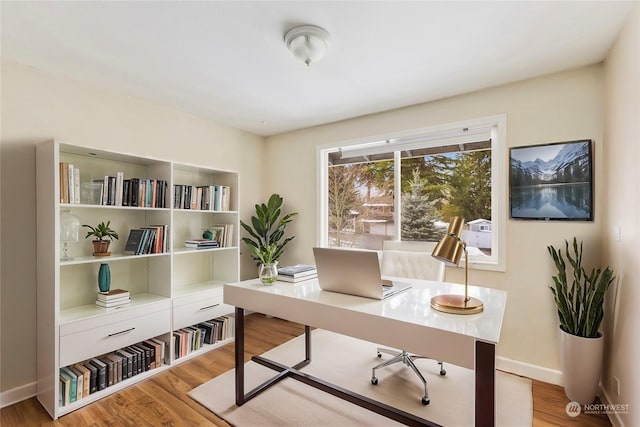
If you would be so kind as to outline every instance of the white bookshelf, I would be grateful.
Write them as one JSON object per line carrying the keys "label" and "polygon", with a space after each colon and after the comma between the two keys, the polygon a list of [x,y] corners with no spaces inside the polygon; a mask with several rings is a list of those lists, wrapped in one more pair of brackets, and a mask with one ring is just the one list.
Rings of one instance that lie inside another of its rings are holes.
{"label": "white bookshelf", "polygon": [[[37,398],[54,419],[184,361],[232,341],[228,339],[203,348],[179,359],[174,358],[171,336],[173,331],[217,317],[234,313],[232,307],[222,303],[222,288],[225,283],[239,281],[239,250],[238,175],[234,172],[102,150],[55,141],[50,141],[37,146],[37,310]],[[64,406],[59,405],[59,369],[153,337],[169,342],[169,356],[161,367],[144,372]],[[78,203],[60,203],[60,162],[66,162],[80,168],[80,183],[86,183],[123,171],[125,179],[136,177],[164,180],[166,184],[165,207],[139,207],[90,204],[84,198]],[[61,261],[60,217],[62,210],[70,210],[84,224],[94,225],[103,221],[111,221],[111,226],[121,236],[110,245],[111,257],[93,257],[90,239],[85,239],[86,229],[81,228],[79,242],[68,242],[68,251],[73,259]],[[194,210],[173,207],[175,184],[194,186],[224,185],[230,187],[230,202],[226,210]],[[165,223],[168,227],[168,252],[139,255],[122,254],[130,229]],[[116,309],[103,309],[94,303],[97,291],[97,272],[101,263],[108,263],[111,271],[111,288],[127,289],[131,295],[131,303]],[[231,224],[233,228],[226,247],[201,250],[184,248],[184,241],[201,237],[203,229],[220,224]]]}

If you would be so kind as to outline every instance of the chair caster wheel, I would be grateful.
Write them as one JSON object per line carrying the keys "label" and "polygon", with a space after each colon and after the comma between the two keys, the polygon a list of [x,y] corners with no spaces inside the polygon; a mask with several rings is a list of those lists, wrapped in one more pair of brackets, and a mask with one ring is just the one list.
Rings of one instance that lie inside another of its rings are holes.
{"label": "chair caster wheel", "polygon": [[427,397],[423,397],[421,400],[421,403],[424,405],[429,405],[430,401],[431,400]]}
{"label": "chair caster wheel", "polygon": [[446,371],[445,369],[441,369],[439,373],[441,376],[445,376],[446,375]]}
{"label": "chair caster wheel", "polygon": [[371,383],[374,385],[377,385],[378,384],[378,380],[377,377],[372,377],[371,379]]}
{"label": "chair caster wheel", "polygon": [[377,354],[378,359],[379,358],[383,357],[382,356],[382,355],[379,351]]}

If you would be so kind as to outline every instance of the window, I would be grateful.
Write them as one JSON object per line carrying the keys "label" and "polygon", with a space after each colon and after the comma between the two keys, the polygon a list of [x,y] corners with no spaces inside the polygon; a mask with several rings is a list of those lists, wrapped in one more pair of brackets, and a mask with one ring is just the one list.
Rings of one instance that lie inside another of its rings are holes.
{"label": "window", "polygon": [[437,241],[445,234],[451,216],[463,216],[466,221],[462,237],[467,243],[470,263],[478,268],[504,269],[504,237],[506,184],[505,179],[506,121],[504,116],[497,116],[380,138],[373,141],[353,141],[337,145],[320,147],[318,153],[320,178],[319,195],[320,218],[319,245],[331,247],[348,247],[381,250],[384,240]]}

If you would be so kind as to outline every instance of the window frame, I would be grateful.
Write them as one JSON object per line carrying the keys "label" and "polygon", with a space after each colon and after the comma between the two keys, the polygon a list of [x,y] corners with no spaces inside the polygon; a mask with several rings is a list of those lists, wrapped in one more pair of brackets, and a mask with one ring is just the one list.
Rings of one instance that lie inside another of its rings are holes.
{"label": "window frame", "polygon": [[[383,140],[404,139],[421,136],[439,135],[464,129],[490,128],[491,136],[491,157],[492,195],[491,199],[492,219],[492,255],[490,260],[477,260],[470,257],[469,262],[469,268],[486,270],[501,271],[506,271],[506,233],[507,209],[507,143],[506,139],[507,129],[506,114],[490,116],[383,135],[330,143],[317,146],[317,195],[318,217],[316,233],[316,241],[319,247],[328,247],[328,181],[329,154],[337,151],[341,148],[349,147]],[[401,171],[399,167],[394,167],[394,191],[396,195],[400,194],[400,179]],[[394,197],[394,210],[399,217],[401,210],[400,205],[401,197]],[[396,236],[400,236],[400,221],[395,221],[394,225]],[[394,163],[399,164],[401,151],[394,151]],[[437,139],[428,145],[439,145]]]}

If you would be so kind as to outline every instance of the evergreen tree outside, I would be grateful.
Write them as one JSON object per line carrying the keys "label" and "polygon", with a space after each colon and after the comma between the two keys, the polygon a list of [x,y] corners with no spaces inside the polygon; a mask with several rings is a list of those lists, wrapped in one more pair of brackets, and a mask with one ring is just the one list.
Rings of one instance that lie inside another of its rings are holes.
{"label": "evergreen tree outside", "polygon": [[444,230],[437,228],[435,222],[438,218],[434,204],[425,193],[424,189],[427,184],[425,180],[420,177],[420,168],[415,168],[411,179],[408,183],[409,191],[402,194],[402,200],[401,239],[411,241],[437,241],[443,236]]}
{"label": "evergreen tree outside", "polygon": [[449,187],[450,195],[449,202],[441,211],[442,215],[445,220],[455,216],[460,216],[469,221],[481,218],[491,220],[491,154],[489,150],[481,151],[459,153],[455,158],[454,165],[449,176]]}

